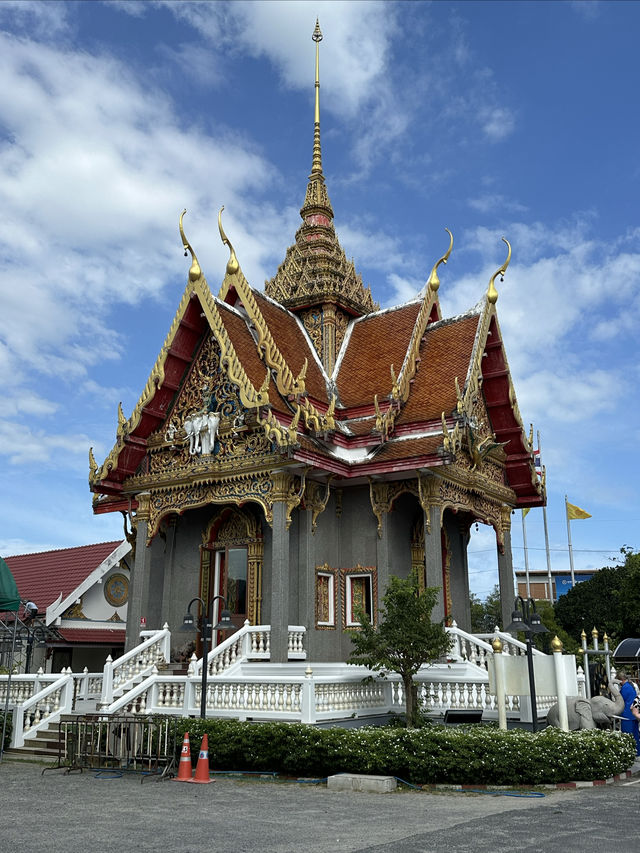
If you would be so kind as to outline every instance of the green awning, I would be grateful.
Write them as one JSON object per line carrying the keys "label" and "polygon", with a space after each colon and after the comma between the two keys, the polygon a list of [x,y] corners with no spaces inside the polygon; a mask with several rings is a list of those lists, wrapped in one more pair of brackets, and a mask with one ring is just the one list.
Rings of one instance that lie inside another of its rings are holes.
{"label": "green awning", "polygon": [[15,580],[6,562],[0,556],[0,612],[5,611],[18,611],[20,606],[20,598]]}

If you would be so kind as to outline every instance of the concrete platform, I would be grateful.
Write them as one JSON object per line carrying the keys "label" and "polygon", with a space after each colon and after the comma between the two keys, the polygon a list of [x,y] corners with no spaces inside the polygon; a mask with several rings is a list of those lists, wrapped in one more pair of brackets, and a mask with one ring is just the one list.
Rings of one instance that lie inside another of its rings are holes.
{"label": "concrete platform", "polygon": [[393,776],[380,776],[344,773],[327,777],[327,786],[328,790],[337,791],[357,791],[371,793],[386,793],[394,791],[398,788],[396,780]]}

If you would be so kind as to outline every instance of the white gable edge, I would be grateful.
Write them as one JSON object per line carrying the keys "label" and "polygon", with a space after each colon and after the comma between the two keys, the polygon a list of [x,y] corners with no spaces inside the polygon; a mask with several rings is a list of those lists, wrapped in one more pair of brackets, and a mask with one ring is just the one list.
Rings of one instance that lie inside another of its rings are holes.
{"label": "white gable edge", "polygon": [[124,540],[63,600],[61,595],[47,608],[45,620],[47,625],[52,624],[68,608],[120,561],[132,549],[128,540]]}

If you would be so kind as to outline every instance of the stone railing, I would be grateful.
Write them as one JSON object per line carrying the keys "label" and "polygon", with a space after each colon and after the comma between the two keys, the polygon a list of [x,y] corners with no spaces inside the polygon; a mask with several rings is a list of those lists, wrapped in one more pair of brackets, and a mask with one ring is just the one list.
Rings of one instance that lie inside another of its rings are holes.
{"label": "stone railing", "polygon": [[[271,630],[269,625],[251,626],[247,620],[240,629],[209,652],[208,657],[209,675],[216,676],[228,671],[236,664],[244,660],[270,660],[270,634]],[[306,654],[304,647],[305,626],[288,626],[288,660],[306,660]],[[196,672],[201,672],[202,662],[200,659],[196,664]]]}
{"label": "stone railing", "polygon": [[62,714],[70,713],[72,709],[74,684],[70,668],[54,676],[55,680],[42,687],[39,691],[23,702],[14,706],[13,711],[13,728],[11,746],[17,748],[22,747],[27,739],[35,738],[38,731],[48,727],[50,723],[58,721]]}
{"label": "stone railing", "polygon": [[470,663],[486,671],[488,667],[488,659],[493,653],[490,643],[483,639],[485,635],[479,636],[470,634],[457,627],[455,620],[452,626],[445,629],[450,638],[451,643],[447,659],[453,661]]}
{"label": "stone railing", "polygon": [[144,631],[139,634],[142,639],[140,644],[114,661],[109,655],[104,667],[101,694],[101,705],[108,705],[112,703],[116,695],[121,695],[148,675],[156,665],[169,662],[171,653],[170,648],[171,633],[166,622],[161,631]]}
{"label": "stone railing", "polygon": [[[512,655],[526,655],[526,644],[518,640],[510,634],[505,632],[501,631],[496,627],[493,633],[487,634],[483,634],[473,635],[478,638],[490,643],[497,637],[500,639],[503,645],[503,654]],[[544,655],[544,653],[532,646],[532,653],[535,655]]]}
{"label": "stone railing", "polygon": [[[207,715],[240,719],[297,721],[306,723],[393,711],[393,697],[390,682],[382,679],[364,680],[362,673],[338,680],[328,677],[314,678],[308,675],[281,677],[217,678],[207,683]],[[198,716],[200,707],[201,683],[198,677],[166,676],[156,672],[104,710],[108,714],[173,714],[181,716]]]}

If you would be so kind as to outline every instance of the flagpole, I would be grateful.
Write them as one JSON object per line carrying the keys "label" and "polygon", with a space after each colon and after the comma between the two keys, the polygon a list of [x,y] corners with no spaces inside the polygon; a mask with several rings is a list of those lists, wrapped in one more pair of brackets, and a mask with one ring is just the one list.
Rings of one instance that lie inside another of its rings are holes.
{"label": "flagpole", "polygon": [[[546,505],[543,505],[543,517],[546,555],[548,582],[549,600],[552,604],[554,600],[553,593],[553,586],[551,564],[549,542],[547,519]],[[540,469],[542,473],[541,451],[540,432],[538,429],[537,434],[538,451],[540,460]]]}
{"label": "flagpole", "polygon": [[573,558],[571,536],[570,521],[569,516],[567,495],[565,493],[565,510],[567,527],[568,539],[568,546],[570,562],[570,567],[572,587],[573,589],[575,585],[574,565]]}
{"label": "flagpole", "polygon": [[530,579],[528,553],[526,531],[525,510],[522,510],[522,524],[523,538],[524,552],[525,566],[526,588],[526,594],[527,598],[531,598]]}

